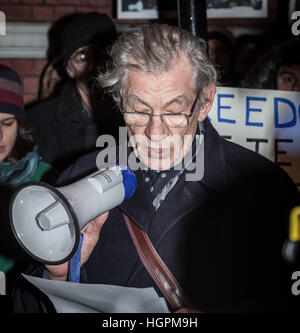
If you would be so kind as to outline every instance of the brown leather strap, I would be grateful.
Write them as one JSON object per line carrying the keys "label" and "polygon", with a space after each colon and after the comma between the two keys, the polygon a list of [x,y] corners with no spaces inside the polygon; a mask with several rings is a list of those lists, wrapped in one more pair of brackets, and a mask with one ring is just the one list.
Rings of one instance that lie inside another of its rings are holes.
{"label": "brown leather strap", "polygon": [[174,311],[183,308],[188,308],[193,309],[192,303],[190,301],[185,295],[181,287],[173,275],[157,253],[152,244],[146,233],[142,229],[137,226],[124,214],[123,215],[131,237],[134,243],[140,258],[147,270],[166,299],[172,307]]}

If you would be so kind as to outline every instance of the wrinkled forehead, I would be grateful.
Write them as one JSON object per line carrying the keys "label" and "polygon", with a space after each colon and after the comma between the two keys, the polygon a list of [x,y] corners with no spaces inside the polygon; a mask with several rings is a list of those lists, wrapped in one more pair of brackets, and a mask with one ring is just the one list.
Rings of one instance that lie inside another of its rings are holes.
{"label": "wrinkled forehead", "polygon": [[157,87],[158,91],[164,88],[168,88],[168,86],[171,90],[173,86],[178,87],[176,88],[182,87],[182,89],[190,89],[193,84],[193,71],[192,66],[187,56],[183,56],[172,60],[171,64],[165,68],[161,70],[157,70],[157,68],[149,66],[145,67],[142,63],[141,65],[135,58],[130,59],[130,65],[128,68],[126,77],[127,87],[127,92],[129,92],[133,87],[143,89],[146,85],[153,88]]}

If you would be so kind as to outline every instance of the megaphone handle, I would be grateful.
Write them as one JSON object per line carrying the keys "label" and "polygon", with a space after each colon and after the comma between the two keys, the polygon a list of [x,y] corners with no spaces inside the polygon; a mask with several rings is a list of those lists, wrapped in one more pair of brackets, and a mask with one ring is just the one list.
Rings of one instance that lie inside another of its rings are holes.
{"label": "megaphone handle", "polygon": [[81,250],[83,239],[83,235],[84,234],[80,233],[80,238],[78,247],[75,253],[71,259],[70,258],[69,266],[69,270],[68,281],[70,282],[79,283],[80,281],[80,274],[81,254]]}

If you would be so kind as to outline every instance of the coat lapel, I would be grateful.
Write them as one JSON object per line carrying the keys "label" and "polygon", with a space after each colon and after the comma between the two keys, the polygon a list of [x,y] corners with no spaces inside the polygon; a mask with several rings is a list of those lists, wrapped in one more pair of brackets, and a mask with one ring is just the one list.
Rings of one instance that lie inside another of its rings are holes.
{"label": "coat lapel", "polygon": [[152,219],[154,215],[155,211],[147,186],[144,184],[144,180],[141,172],[142,171],[138,170],[134,172],[136,176],[138,185],[134,194],[131,198],[125,201],[119,206],[120,210],[133,220],[133,222],[146,232],[148,232],[151,224]]}

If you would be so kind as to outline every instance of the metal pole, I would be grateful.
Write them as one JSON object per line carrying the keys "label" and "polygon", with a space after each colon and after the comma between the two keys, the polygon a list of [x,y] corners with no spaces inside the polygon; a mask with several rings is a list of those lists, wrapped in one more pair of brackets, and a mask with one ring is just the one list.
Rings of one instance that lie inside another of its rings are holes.
{"label": "metal pole", "polygon": [[177,0],[178,8],[178,23],[179,27],[189,31],[194,35],[202,38],[207,41],[207,25],[206,4],[206,0]]}

